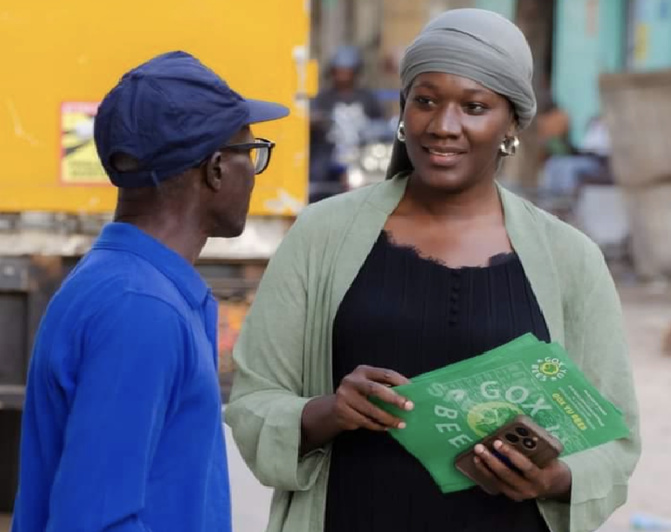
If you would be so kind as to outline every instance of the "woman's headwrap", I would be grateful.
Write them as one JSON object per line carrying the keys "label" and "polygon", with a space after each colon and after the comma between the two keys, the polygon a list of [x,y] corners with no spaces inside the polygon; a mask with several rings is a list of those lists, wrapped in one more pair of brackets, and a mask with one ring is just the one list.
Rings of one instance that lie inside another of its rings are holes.
{"label": "woman's headwrap", "polygon": [[[406,51],[401,62],[401,78],[402,82],[401,107],[405,106],[405,99],[415,78],[422,73],[437,72],[456,75],[470,79],[507,98],[513,106],[520,129],[529,125],[536,112],[536,100],[532,84],[533,70],[533,60],[527,40],[517,26],[505,18],[493,12],[479,9],[458,9],[445,12],[429,22]],[[391,177],[400,172],[413,170],[405,146],[396,140],[387,176]]]}

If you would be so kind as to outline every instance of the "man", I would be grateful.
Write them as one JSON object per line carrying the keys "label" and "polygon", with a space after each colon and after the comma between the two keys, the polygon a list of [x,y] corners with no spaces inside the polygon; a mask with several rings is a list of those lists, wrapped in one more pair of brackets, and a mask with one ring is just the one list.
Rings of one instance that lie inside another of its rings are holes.
{"label": "man", "polygon": [[360,53],[356,47],[348,46],[339,46],[329,63],[329,74],[332,85],[319,93],[312,103],[311,110],[310,147],[310,167],[311,201],[316,201],[337,193],[344,191],[341,181],[348,155],[353,148],[357,148],[367,133],[371,136],[375,129],[381,129],[379,122],[383,122],[383,110],[378,100],[373,92],[358,86],[358,78],[362,65]]}
{"label": "man", "polygon": [[126,74],[102,102],[95,124],[95,139],[99,157],[113,184],[120,188],[114,224],[109,224],[52,300],[38,332],[29,375],[22,433],[20,483],[12,531],[17,532],[229,532],[231,527],[228,477],[216,362],[217,307],[212,294],[193,266],[208,237],[235,237],[243,231],[255,176],[266,168],[273,143],[253,139],[249,124],[286,117],[288,109],[276,104],[246,100],[230,89],[222,79],[187,53],[175,52],[156,57]]}

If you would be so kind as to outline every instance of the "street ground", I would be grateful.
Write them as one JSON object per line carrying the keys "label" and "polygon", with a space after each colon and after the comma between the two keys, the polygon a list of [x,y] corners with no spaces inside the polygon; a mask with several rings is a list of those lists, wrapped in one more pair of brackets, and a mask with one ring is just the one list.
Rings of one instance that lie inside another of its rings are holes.
{"label": "street ground", "polygon": [[[668,450],[671,443],[671,416],[668,412],[668,406],[671,402],[671,354],[662,354],[663,337],[671,327],[671,291],[668,287],[657,285],[645,286],[622,282],[620,286],[641,413],[641,429],[643,441],[643,455],[630,484],[629,499],[626,505],[617,511],[609,521],[599,532],[624,532],[628,530],[631,517],[637,513],[643,513],[671,520],[671,455]],[[227,438],[232,488],[234,530],[242,532],[264,532],[271,494],[270,490],[260,485],[245,466],[227,429]],[[7,532],[9,528],[9,516],[0,516],[0,532]]]}
{"label": "street ground", "polygon": [[628,503],[616,512],[604,528],[604,532],[617,532],[628,530],[629,521],[634,514],[641,513],[671,520],[671,455],[668,448],[671,443],[671,419],[668,408],[671,398],[671,353],[663,353],[663,340],[671,329],[671,292],[668,287],[657,285],[647,287],[620,285],[620,292],[622,297],[635,380],[641,415],[641,432],[643,444],[643,454],[630,484]]}

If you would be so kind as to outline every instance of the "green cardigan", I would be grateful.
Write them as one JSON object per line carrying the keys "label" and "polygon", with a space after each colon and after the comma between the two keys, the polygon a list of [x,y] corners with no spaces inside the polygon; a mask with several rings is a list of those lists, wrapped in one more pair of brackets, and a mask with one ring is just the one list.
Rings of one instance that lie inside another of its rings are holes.
{"label": "green cardigan", "polygon": [[[322,532],[331,448],[327,447],[300,458],[301,412],[310,398],[332,393],[332,328],[338,307],[386,222],[403,196],[408,178],[397,178],[324,201],[304,209],[268,266],[233,354],[238,369],[225,415],[242,455],[259,481],[275,489],[267,532]],[[625,413],[632,437],[564,458],[574,475],[571,504],[538,500],[539,507],[552,532],[579,532],[596,530],[626,498],[627,485],[640,453],[637,407],[624,335],[621,308],[616,289],[599,248],[583,234],[500,187],[506,227],[513,246],[521,260],[547,322],[552,339],[563,344],[596,387]]]}

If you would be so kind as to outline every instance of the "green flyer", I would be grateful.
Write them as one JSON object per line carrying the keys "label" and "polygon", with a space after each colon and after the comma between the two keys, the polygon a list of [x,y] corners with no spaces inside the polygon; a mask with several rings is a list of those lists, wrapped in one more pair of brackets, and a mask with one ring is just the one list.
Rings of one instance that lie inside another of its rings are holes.
{"label": "green flyer", "polygon": [[455,457],[520,414],[526,414],[560,440],[564,446],[563,456],[579,452],[628,435],[629,431],[619,410],[601,395],[580,370],[561,346],[538,341],[533,335],[528,334],[482,355],[416,377],[408,384],[394,388],[397,392],[414,402],[415,408],[409,413],[375,399],[376,404],[406,421],[407,427],[401,430],[391,430],[390,434],[425,466],[444,493],[461,490],[474,485],[453,466]]}

